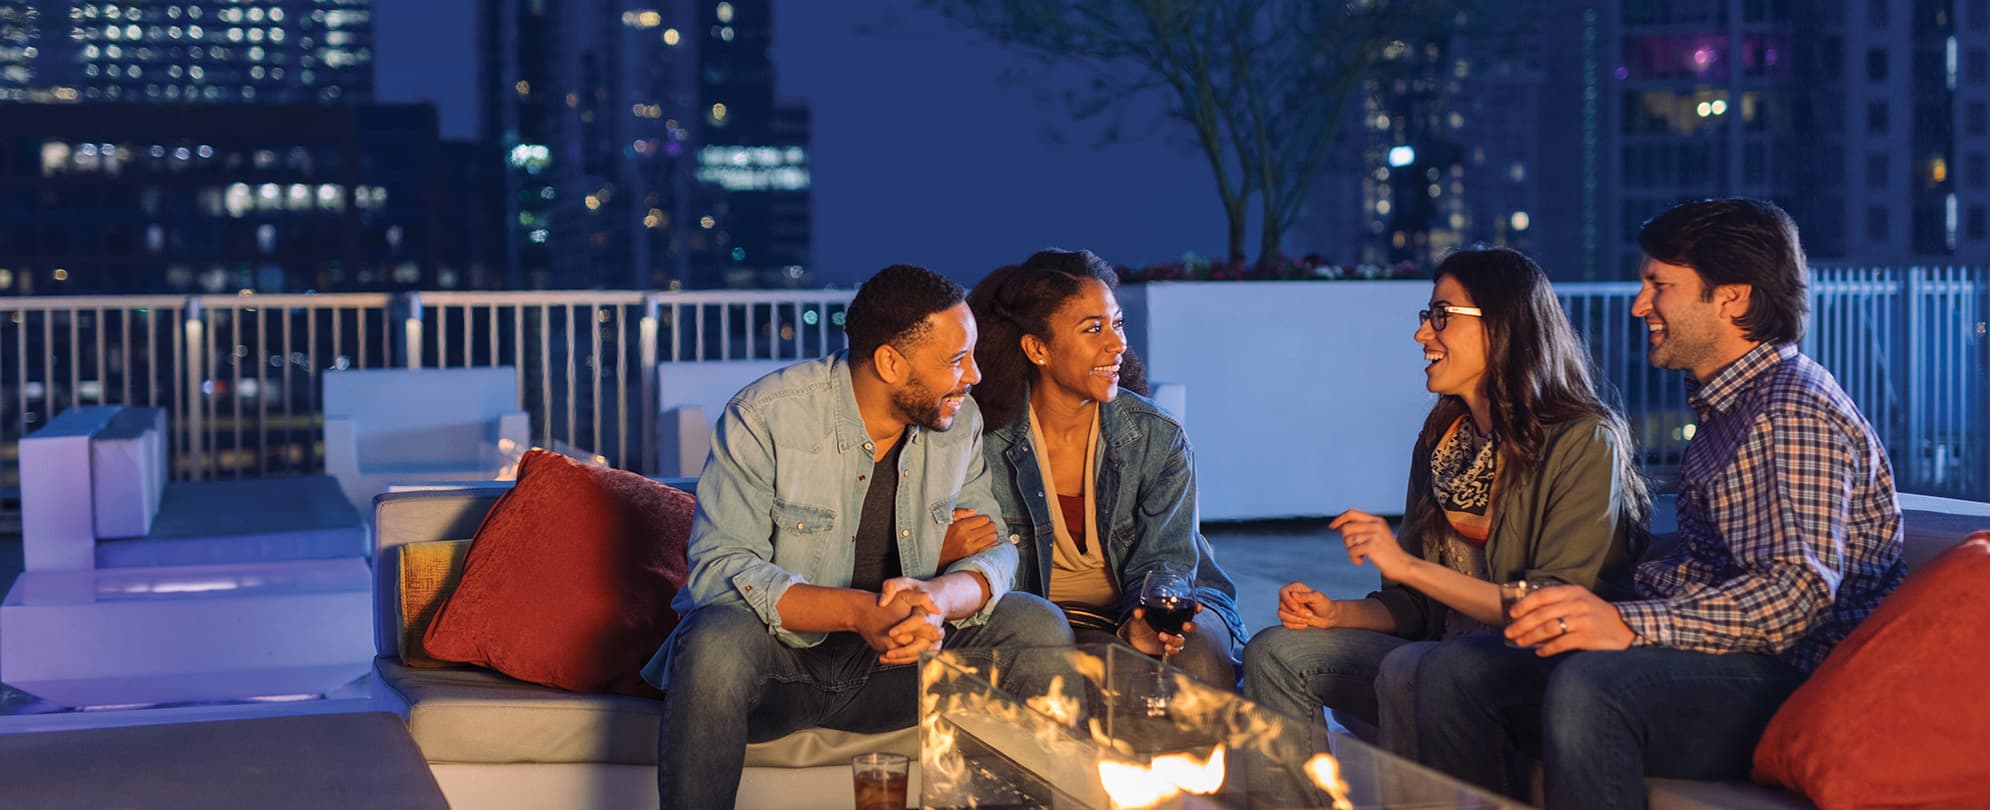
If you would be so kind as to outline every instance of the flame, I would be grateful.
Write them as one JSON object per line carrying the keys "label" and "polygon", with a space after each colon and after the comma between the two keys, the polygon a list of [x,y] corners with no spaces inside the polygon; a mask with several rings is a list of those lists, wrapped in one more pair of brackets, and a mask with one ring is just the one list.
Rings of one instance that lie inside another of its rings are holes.
{"label": "flame", "polygon": [[1027,698],[1024,703],[1031,709],[1049,718],[1062,727],[1072,727],[1076,722],[1080,712],[1080,702],[1074,690],[1067,694],[1063,676],[1059,675],[1053,678],[1045,694],[1039,696]]}
{"label": "flame", "polygon": [[1310,758],[1303,766],[1304,770],[1319,788],[1327,792],[1333,800],[1333,810],[1353,810],[1353,805],[1347,797],[1349,786],[1341,777],[1337,760],[1329,754],[1319,753]]}
{"label": "flame", "polygon": [[1097,771],[1114,808],[1150,808],[1186,792],[1201,795],[1212,794],[1219,790],[1224,780],[1225,767],[1224,746],[1217,745],[1206,760],[1184,753],[1157,756],[1146,766],[1104,759],[1099,762]]}

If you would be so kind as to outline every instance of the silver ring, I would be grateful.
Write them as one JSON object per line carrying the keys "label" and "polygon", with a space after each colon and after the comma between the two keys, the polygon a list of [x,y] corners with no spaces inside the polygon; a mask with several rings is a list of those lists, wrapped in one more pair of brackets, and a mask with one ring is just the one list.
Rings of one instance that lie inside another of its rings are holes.
{"label": "silver ring", "polygon": [[1558,618],[1557,620],[1561,634],[1566,634],[1569,632],[1569,628],[1566,622],[1565,618]]}

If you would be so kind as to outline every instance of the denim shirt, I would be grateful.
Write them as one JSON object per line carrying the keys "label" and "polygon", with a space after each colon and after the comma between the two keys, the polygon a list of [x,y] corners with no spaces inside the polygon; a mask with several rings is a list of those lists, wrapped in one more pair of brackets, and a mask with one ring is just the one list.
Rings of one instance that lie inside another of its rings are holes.
{"label": "denim shirt", "polygon": [[[855,563],[855,535],[874,466],[874,448],[858,409],[846,352],[780,369],[745,388],[727,404],[712,439],[711,454],[699,479],[689,552],[690,578],[671,603],[680,615],[710,605],[743,605],[762,618],[773,635],[792,647],[813,647],[828,635],[784,630],[776,605],[794,583],[848,588]],[[923,579],[935,578],[944,535],[956,506],[974,509],[999,521],[981,449],[979,408],[968,399],[948,432],[908,427],[900,454],[894,527],[903,575]],[[945,573],[977,571],[986,579],[991,596],[978,613],[956,624],[984,623],[1013,578],[1018,559],[1012,544],[999,544],[953,563]],[[657,660],[650,675],[667,672],[667,663]]]}
{"label": "denim shirt", "polygon": [[[1101,406],[1098,466],[1095,483],[1096,519],[1108,570],[1114,573],[1122,598],[1119,620],[1124,623],[1138,603],[1145,572],[1164,564],[1177,571],[1192,572],[1198,598],[1206,612],[1220,618],[1231,634],[1233,650],[1241,650],[1248,637],[1236,607],[1235,586],[1215,562],[1210,544],[1200,533],[1192,452],[1181,425],[1146,398],[1123,390],[1116,399]],[[984,450],[990,467],[997,471],[993,494],[1020,554],[1014,589],[1047,596],[1052,567],[1052,550],[1055,538],[1046,487],[1029,438],[1028,413],[1023,413],[1011,424],[989,432]]]}

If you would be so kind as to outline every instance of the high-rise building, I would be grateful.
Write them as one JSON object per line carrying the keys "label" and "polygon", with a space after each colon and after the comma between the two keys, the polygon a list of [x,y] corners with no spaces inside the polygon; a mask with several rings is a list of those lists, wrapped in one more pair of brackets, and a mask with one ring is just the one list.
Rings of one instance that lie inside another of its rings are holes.
{"label": "high-rise building", "polygon": [[809,114],[805,106],[776,99],[771,58],[772,8],[768,0],[669,0],[652,4],[619,0],[485,0],[480,38],[484,45],[482,125],[486,140],[502,146],[509,160],[506,216],[518,283],[527,286],[652,287],[798,286],[809,280]]}
{"label": "high-rise building", "polygon": [[810,113],[804,105],[778,99],[772,59],[772,0],[732,0],[693,4],[697,14],[700,124],[696,139],[696,191],[692,200],[697,228],[689,237],[695,285],[709,287],[803,286],[810,280]]}
{"label": "high-rise building", "polygon": [[[1549,0],[1534,29],[1517,39],[1486,39],[1468,29],[1435,47],[1426,76],[1449,78],[1370,88],[1366,121],[1350,121],[1346,136],[1361,153],[1341,181],[1359,180],[1368,195],[1361,205],[1322,203],[1306,226],[1308,235],[1327,245],[1349,244],[1361,258],[1430,261],[1454,243],[1484,239],[1529,249],[1559,279],[1631,278],[1642,255],[1635,238],[1643,221],[1679,200],[1740,194],[1775,200],[1794,214],[1812,260],[1879,264],[1990,259],[1990,0],[1674,0],[1666,3]],[[1420,186],[1432,203],[1403,190]]]}
{"label": "high-rise building", "polygon": [[0,113],[0,294],[286,292],[493,287],[501,283],[501,244],[490,231],[499,156],[482,147],[438,141],[435,109],[427,105],[237,105],[223,115],[204,105],[96,103],[8,105]]}
{"label": "high-rise building", "polygon": [[81,101],[157,102],[365,103],[373,96],[371,0],[259,0],[253,4],[218,0],[169,0],[165,2],[90,2],[83,0],[0,0],[0,101],[70,102]]}

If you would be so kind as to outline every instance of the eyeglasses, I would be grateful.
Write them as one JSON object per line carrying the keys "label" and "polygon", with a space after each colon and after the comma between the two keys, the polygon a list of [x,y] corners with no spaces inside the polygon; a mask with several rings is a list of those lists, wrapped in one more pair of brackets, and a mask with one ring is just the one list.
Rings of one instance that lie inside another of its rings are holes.
{"label": "eyeglasses", "polygon": [[1438,305],[1430,309],[1425,309],[1418,312],[1419,324],[1429,321],[1434,331],[1443,331],[1448,324],[1451,315],[1460,315],[1472,317],[1484,317],[1481,308],[1473,307],[1446,305]]}

